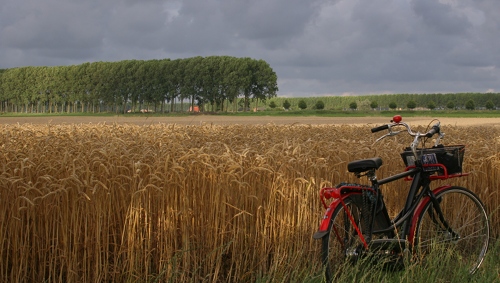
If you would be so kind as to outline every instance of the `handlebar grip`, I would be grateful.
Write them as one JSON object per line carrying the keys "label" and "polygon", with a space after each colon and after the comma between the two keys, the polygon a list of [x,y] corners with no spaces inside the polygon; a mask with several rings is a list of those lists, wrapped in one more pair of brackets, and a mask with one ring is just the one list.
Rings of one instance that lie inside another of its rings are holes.
{"label": "handlebar grip", "polygon": [[439,125],[435,125],[426,133],[426,137],[429,138],[430,138],[435,135],[435,134],[440,132],[440,128]]}
{"label": "handlebar grip", "polygon": [[387,125],[384,125],[377,127],[371,129],[372,134],[373,133],[388,129],[389,129],[389,125],[385,124]]}

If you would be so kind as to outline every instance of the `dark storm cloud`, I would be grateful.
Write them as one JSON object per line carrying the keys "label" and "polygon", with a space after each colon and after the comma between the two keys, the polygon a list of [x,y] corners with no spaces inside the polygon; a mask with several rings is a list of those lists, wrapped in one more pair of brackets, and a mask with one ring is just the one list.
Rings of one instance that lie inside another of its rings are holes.
{"label": "dark storm cloud", "polygon": [[497,13],[500,9],[500,1],[492,0],[275,0],[103,0],[4,0],[0,8],[0,68],[33,65],[65,65],[93,61],[114,61],[128,59],[184,58],[194,56],[225,55],[263,59],[269,62],[279,76],[279,95],[301,96],[310,95],[410,92],[448,92],[500,90],[500,56],[498,52],[500,21]]}
{"label": "dark storm cloud", "polygon": [[[2,18],[1,45],[6,47],[24,49],[51,50],[55,50],[59,49],[64,50],[75,49],[75,54],[98,45],[102,37],[100,30],[100,23],[97,19],[101,16],[98,6],[86,5],[85,2],[81,3],[52,1],[34,1],[27,3],[20,2],[21,5],[12,5],[12,11],[6,8],[2,9]],[[86,14],[82,15],[82,11]]]}
{"label": "dark storm cloud", "polygon": [[319,9],[319,1],[287,0],[280,0],[270,1],[266,0],[240,1],[225,0],[222,6],[223,14],[228,23],[232,23],[231,30],[236,36],[258,41],[266,47],[271,49],[282,47],[290,42],[289,40],[302,34],[307,25],[317,13]]}
{"label": "dark storm cloud", "polygon": [[440,3],[439,1],[431,0],[411,0],[412,7],[417,17],[419,17],[426,27],[434,31],[440,35],[456,35],[465,34],[467,30],[472,26],[465,14],[455,12],[450,5]]}

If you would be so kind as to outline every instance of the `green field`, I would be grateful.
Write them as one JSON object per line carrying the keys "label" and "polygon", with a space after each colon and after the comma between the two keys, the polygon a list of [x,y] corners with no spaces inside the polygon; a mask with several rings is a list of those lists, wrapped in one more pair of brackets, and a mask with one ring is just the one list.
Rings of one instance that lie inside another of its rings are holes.
{"label": "green field", "polygon": [[115,116],[132,117],[185,117],[201,115],[236,116],[267,116],[298,117],[303,116],[308,117],[312,116],[323,117],[392,117],[395,115],[401,115],[404,117],[433,117],[437,118],[442,117],[465,118],[495,118],[500,117],[500,110],[437,110],[411,110],[389,111],[365,110],[293,110],[289,111],[277,110],[265,110],[255,112],[251,111],[227,112],[202,112],[198,113],[184,112],[160,113],[135,113],[117,114],[113,112],[104,112],[94,113],[78,112],[68,113],[64,112],[54,113],[1,113],[0,117],[44,117],[59,116],[82,117],[111,117]]}

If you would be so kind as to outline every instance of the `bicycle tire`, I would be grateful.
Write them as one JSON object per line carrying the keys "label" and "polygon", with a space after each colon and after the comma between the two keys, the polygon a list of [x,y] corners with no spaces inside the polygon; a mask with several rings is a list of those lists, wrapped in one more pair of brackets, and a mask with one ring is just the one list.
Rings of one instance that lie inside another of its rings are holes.
{"label": "bicycle tire", "polygon": [[[334,209],[328,229],[328,233],[322,238],[322,247],[321,251],[326,280],[327,282],[331,282],[333,279],[335,267],[339,268],[344,264],[347,259],[355,257],[356,250],[362,247],[362,243],[357,234],[357,233],[348,216],[343,205],[340,202]],[[350,213],[360,229],[361,229],[361,218],[362,207],[349,196],[343,200]]]}
{"label": "bicycle tire", "polygon": [[421,260],[428,253],[439,248],[448,251],[447,255],[456,262],[465,264],[471,274],[475,273],[482,263],[488,248],[490,230],[488,218],[484,205],[478,197],[474,193],[467,189],[462,187],[453,186],[443,189],[436,193],[436,198],[446,221],[451,229],[447,229],[443,223],[437,216],[433,202],[429,200],[424,206],[419,214],[414,234],[414,254],[417,260]]}

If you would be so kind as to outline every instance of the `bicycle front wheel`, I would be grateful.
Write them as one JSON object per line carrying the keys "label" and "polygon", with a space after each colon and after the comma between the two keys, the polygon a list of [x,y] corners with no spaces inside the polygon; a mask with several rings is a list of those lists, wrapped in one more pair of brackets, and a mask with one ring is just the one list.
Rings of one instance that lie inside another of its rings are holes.
{"label": "bicycle front wheel", "polygon": [[[488,217],[483,204],[479,198],[472,192],[466,188],[458,187],[449,187],[437,193],[436,196],[437,202],[429,201],[423,208],[418,218],[414,236],[414,250],[417,258],[421,258],[433,250],[443,249],[450,258],[452,260],[467,267],[471,274],[477,270],[483,261],[489,244],[489,233],[490,231]],[[440,214],[441,211],[443,218]]]}
{"label": "bicycle front wheel", "polygon": [[343,200],[347,211],[342,204],[337,205],[331,219],[327,235],[322,238],[322,260],[324,265],[326,278],[327,282],[332,282],[334,271],[342,266],[343,263],[347,260],[356,260],[363,246],[355,227],[351,220],[353,220],[358,227],[358,229],[361,229],[362,209],[358,202],[353,201],[352,197],[347,197]]}

